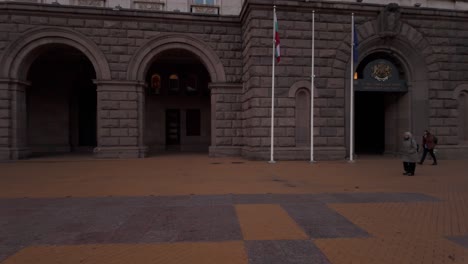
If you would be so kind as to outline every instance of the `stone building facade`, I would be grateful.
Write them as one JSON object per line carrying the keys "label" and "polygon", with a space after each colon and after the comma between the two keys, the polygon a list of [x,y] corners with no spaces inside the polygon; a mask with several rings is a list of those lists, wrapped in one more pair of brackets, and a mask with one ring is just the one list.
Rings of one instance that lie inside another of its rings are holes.
{"label": "stone building facade", "polygon": [[[253,159],[268,159],[270,146],[272,42],[272,0],[245,0],[239,16],[139,10],[135,9],[0,2],[0,160],[14,160],[41,153],[92,152],[98,157],[135,158],[168,151],[203,151],[212,156],[240,156]],[[315,30],[314,145],[316,159],[345,159],[349,150],[349,110],[351,78],[355,79],[355,141],[357,153],[397,154],[402,132],[411,130],[418,138],[426,128],[433,131],[439,138],[439,156],[447,158],[468,157],[468,29],[466,12],[438,9],[330,1],[274,1],[277,9],[282,56],[280,63],[276,65],[275,106],[275,159],[308,159],[310,150],[310,128],[311,22],[313,9],[315,13]],[[355,14],[357,36],[359,41],[355,74],[351,77],[351,12]],[[382,85],[388,79],[391,85]]]}

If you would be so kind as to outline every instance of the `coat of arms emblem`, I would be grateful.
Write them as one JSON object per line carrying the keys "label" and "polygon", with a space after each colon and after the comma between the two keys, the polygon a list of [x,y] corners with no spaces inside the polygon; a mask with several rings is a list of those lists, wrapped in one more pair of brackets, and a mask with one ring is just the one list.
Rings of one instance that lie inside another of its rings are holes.
{"label": "coat of arms emblem", "polygon": [[375,64],[372,68],[372,77],[379,81],[387,81],[391,76],[392,68],[390,65],[382,63],[377,63],[379,64]]}

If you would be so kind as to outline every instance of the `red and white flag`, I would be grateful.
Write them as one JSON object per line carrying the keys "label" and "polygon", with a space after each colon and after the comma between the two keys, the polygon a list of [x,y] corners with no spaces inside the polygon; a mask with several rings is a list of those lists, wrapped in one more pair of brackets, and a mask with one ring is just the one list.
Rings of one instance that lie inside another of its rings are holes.
{"label": "red and white flag", "polygon": [[275,40],[275,57],[278,64],[280,61],[281,56],[280,49],[280,40],[278,26],[278,22],[276,14],[276,11],[274,11],[274,23],[275,37],[274,42]]}

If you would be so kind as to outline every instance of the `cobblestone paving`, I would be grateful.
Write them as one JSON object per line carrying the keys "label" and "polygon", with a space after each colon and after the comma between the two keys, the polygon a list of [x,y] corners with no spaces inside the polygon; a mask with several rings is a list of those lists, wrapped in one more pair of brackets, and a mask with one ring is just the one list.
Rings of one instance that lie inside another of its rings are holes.
{"label": "cobblestone paving", "polygon": [[455,237],[448,237],[448,239],[468,249],[468,236],[457,236]]}
{"label": "cobblestone paving", "polygon": [[[34,245],[55,245],[159,243],[217,241],[233,241],[244,240],[234,206],[238,204],[258,205],[263,204],[279,204],[305,233],[310,238],[324,238],[369,237],[368,233],[329,207],[324,201],[340,203],[406,202],[437,202],[437,199],[422,194],[408,193],[358,193],[360,194],[260,195],[228,195],[202,196],[196,195],[152,197],[63,198],[32,198],[0,199],[0,239],[3,245],[0,249],[1,261],[22,248]],[[315,247],[311,241],[298,240],[286,242],[277,241],[251,242],[246,245],[252,263],[284,263],[292,253],[301,261],[295,263],[310,263],[310,259],[319,259],[325,264],[326,259]],[[275,257],[268,252],[273,248],[285,246],[287,254]],[[304,248],[302,257],[287,248]],[[276,262],[271,262],[269,258],[274,258]]]}
{"label": "cobblestone paving", "polygon": [[38,160],[0,164],[0,264],[7,264],[76,264],[158,263],[177,264],[183,263],[208,264],[316,263],[327,264],[411,264],[468,263],[468,182],[466,161],[441,161],[439,166],[418,166],[416,177],[401,176],[401,161],[392,159],[360,160],[353,164],[342,162],[319,162],[312,165],[306,162],[280,162],[274,165],[235,159],[214,159],[193,155],[152,158],[143,160],[98,161],[94,160]]}

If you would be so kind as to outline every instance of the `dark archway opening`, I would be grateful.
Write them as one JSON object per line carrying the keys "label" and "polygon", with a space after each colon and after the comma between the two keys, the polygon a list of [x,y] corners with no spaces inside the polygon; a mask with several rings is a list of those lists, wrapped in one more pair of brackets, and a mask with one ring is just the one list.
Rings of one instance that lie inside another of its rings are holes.
{"label": "dark archway opening", "polygon": [[357,154],[383,154],[385,149],[385,114],[384,93],[378,92],[355,92],[355,128],[356,134],[355,141]]}
{"label": "dark archway opening", "polygon": [[161,53],[155,59],[148,71],[146,78],[148,86],[146,91],[145,128],[144,138],[150,154],[159,153],[167,151],[188,152],[207,152],[211,141],[211,105],[210,92],[208,86],[210,79],[209,73],[198,57],[190,52],[182,49],[172,49]]}
{"label": "dark archway opening", "polygon": [[[371,155],[381,155],[387,153],[394,153],[398,150],[400,137],[400,130],[407,127],[407,118],[410,114],[404,99],[406,92],[397,91],[393,91],[386,84],[392,83],[392,80],[385,81],[375,79],[375,88],[372,82],[366,81],[366,87],[358,87],[355,92],[355,150],[356,154]],[[374,62],[378,60],[383,60],[391,62],[394,66],[390,76],[396,77],[399,80],[406,80],[406,75],[400,62],[389,53],[379,52],[367,56],[359,65],[356,70],[355,77],[356,80],[367,78],[368,81],[374,73],[364,71],[367,65],[375,65]]]}
{"label": "dark archway opening", "polygon": [[42,49],[30,68],[28,74],[28,79],[31,83],[26,92],[27,116],[27,140],[33,156],[39,156],[71,152],[90,153],[97,144],[96,122],[97,102],[96,85],[92,82],[96,77],[94,67],[84,54],[74,48],[64,45],[50,45]]}

